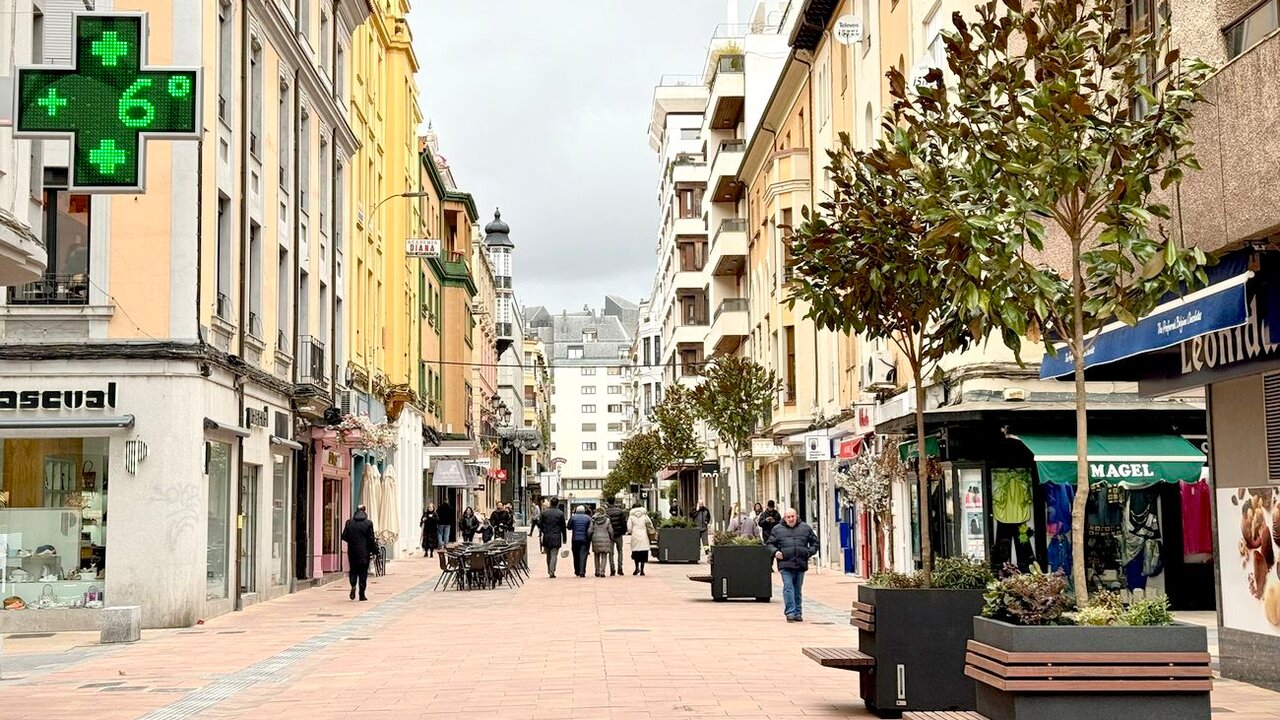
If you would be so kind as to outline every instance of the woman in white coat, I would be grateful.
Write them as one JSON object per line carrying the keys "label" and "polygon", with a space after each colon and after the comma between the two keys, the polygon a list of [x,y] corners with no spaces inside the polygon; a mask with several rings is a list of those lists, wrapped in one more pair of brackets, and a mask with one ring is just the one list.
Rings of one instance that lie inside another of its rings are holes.
{"label": "woman in white coat", "polygon": [[634,566],[633,575],[645,575],[644,569],[650,554],[650,531],[654,529],[653,522],[644,507],[637,505],[630,512],[627,525],[631,538],[630,544]]}

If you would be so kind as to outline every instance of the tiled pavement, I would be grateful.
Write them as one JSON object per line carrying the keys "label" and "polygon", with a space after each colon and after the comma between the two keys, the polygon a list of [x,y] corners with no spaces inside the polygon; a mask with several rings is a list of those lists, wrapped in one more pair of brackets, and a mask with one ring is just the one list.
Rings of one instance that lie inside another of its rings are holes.
{"label": "tiled pavement", "polygon": [[[650,564],[648,578],[577,579],[569,572],[552,581],[539,572],[522,589],[481,592],[432,592],[436,563],[417,558],[391,564],[389,575],[373,582],[370,603],[348,602],[343,584],[305,591],[185,630],[149,632],[141,643],[125,647],[95,648],[91,634],[62,634],[49,638],[8,638],[0,664],[0,717],[10,720],[69,718],[222,718],[271,717],[344,720],[356,713],[379,718],[457,718],[461,715],[529,720],[571,717],[575,720],[674,718],[869,718],[856,694],[856,674],[816,667],[798,652],[803,645],[851,645],[856,639],[846,620],[854,583],[834,572],[810,573],[806,583],[806,623],[785,624],[779,603],[713,603],[706,585],[685,580],[695,566]],[[1214,691],[1215,720],[1280,720],[1280,694],[1221,680]]]}

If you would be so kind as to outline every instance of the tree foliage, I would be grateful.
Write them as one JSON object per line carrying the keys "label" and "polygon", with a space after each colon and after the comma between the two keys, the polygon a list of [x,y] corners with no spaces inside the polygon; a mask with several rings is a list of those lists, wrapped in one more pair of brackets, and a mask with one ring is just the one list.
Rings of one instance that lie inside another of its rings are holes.
{"label": "tree foliage", "polygon": [[[953,105],[960,136],[971,148],[949,174],[965,191],[950,197],[945,221],[986,235],[986,245],[969,244],[981,258],[964,272],[969,282],[988,291],[959,297],[967,312],[980,311],[994,324],[1023,324],[1031,339],[1059,338],[1073,364],[1076,382],[1078,473],[1072,532],[1076,557],[1082,557],[1088,488],[1085,356],[1095,331],[1116,319],[1133,325],[1167,296],[1207,283],[1205,254],[1187,246],[1166,226],[1172,214],[1155,189],[1174,190],[1186,170],[1197,168],[1188,134],[1194,106],[1210,68],[1200,60],[1182,60],[1165,35],[1133,35],[1121,24],[1115,4],[1072,0],[1044,0],[1024,5],[1021,0],[1002,0],[981,5],[974,23],[955,15],[955,30],[946,39],[950,70],[956,79]],[[1066,238],[1071,259],[1064,272],[1035,262],[1049,238]],[[1080,603],[1088,599],[1083,563],[1075,563],[1073,580]],[[946,94],[940,81],[918,93],[934,103]],[[987,302],[987,294],[1006,292],[997,302]]]}
{"label": "tree foliage", "polygon": [[774,372],[765,368],[749,358],[733,356],[720,356],[708,363],[703,370],[704,381],[695,388],[692,394],[701,417],[737,458],[749,452],[751,439],[760,425],[770,416],[774,400],[781,388],[781,382]]}
{"label": "tree foliage", "polygon": [[704,446],[696,431],[695,424],[699,420],[698,409],[694,401],[693,393],[683,386],[676,384],[665,388],[665,394],[661,402],[655,406],[653,412],[665,456],[669,462],[682,463],[699,463],[703,458]]}
{"label": "tree foliage", "polygon": [[656,474],[670,463],[670,459],[657,431],[649,431],[635,434],[623,442],[616,467],[607,475],[602,496],[607,499],[613,497],[629,488],[632,483],[647,487],[653,483]]}

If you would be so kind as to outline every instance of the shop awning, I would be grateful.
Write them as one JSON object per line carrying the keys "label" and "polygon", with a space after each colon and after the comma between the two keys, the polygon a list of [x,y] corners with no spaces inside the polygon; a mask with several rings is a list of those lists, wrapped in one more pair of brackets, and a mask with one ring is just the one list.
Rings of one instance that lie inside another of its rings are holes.
{"label": "shop awning", "polygon": [[[1253,273],[1245,272],[1163,304],[1132,326],[1122,322],[1111,323],[1090,338],[1091,346],[1086,352],[1086,368],[1114,362],[1144,353],[1169,347],[1202,335],[1243,325],[1247,322],[1246,283]],[[1071,375],[1074,371],[1071,353],[1063,346],[1059,346],[1056,357],[1046,354],[1041,362],[1040,379],[1050,379]]]}
{"label": "shop awning", "polygon": [[291,440],[273,435],[269,436],[269,444],[286,447],[299,452],[305,448],[301,443]]}
{"label": "shop awning", "polygon": [[228,433],[243,438],[247,438],[251,436],[250,430],[234,425],[219,422],[207,417],[203,419],[203,426],[206,431],[219,431]]}
{"label": "shop awning", "polygon": [[[1183,438],[1171,435],[1127,435],[1123,436],[1091,436],[1087,439],[1090,482],[1139,487],[1159,482],[1198,482],[1207,458],[1200,450]],[[1076,483],[1076,438],[1072,436],[1042,435],[1013,435],[1032,451],[1042,483],[1071,484]]]}
{"label": "shop awning", "polygon": [[41,429],[112,428],[126,428],[133,427],[136,418],[132,414],[120,416],[92,417],[83,418],[79,417],[23,419],[8,419],[0,420],[0,430]]}
{"label": "shop awning", "polygon": [[[910,440],[899,444],[898,449],[899,449],[900,459],[904,462],[911,458],[915,458],[919,455],[916,446],[916,441]],[[928,456],[937,458],[940,454],[940,450],[937,436],[927,436],[925,445]]]}
{"label": "shop awning", "polygon": [[431,480],[432,486],[438,488],[444,487],[465,488],[472,487],[475,483],[475,475],[465,467],[464,461],[458,460],[441,460],[435,463]]}

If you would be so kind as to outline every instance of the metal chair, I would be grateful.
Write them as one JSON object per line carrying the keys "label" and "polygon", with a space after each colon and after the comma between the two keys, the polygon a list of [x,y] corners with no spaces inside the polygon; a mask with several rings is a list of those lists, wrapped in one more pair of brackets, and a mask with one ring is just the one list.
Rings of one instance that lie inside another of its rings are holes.
{"label": "metal chair", "polygon": [[438,591],[443,583],[446,590],[452,584],[458,581],[461,571],[461,564],[460,559],[456,556],[442,551],[437,553],[440,562],[441,574],[434,589]]}

